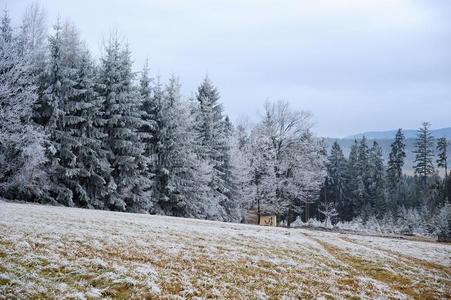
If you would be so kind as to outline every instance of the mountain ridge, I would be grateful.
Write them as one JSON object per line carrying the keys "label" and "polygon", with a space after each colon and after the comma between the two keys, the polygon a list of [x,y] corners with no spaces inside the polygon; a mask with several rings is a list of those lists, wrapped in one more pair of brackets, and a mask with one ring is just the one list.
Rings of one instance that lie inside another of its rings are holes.
{"label": "mountain ridge", "polygon": [[[396,130],[378,131],[369,131],[352,135],[342,138],[344,140],[348,140],[361,139],[364,135],[368,139],[374,140],[389,139],[394,139],[395,135],[396,135],[397,129]],[[432,129],[431,132],[433,137],[436,138],[446,137],[447,139],[451,139],[451,127],[444,127],[446,128]],[[412,139],[416,138],[418,130],[414,129],[402,129],[406,139]]]}

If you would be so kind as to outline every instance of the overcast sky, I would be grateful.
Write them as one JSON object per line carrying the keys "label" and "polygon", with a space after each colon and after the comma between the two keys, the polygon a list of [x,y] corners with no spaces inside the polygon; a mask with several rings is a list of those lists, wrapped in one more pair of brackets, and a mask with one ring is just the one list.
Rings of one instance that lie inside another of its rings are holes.
{"label": "overcast sky", "polygon": [[[254,0],[72,0],[43,0],[38,2],[46,9],[50,26],[59,16],[72,20],[79,28],[82,36],[97,57],[100,52],[102,38],[116,28],[129,42],[137,70],[148,57],[152,70],[164,78],[173,72],[180,77],[185,95],[189,96],[207,73],[220,90],[225,111],[234,119],[244,116],[256,116],[266,100],[286,99],[297,109],[310,110],[314,115],[318,135],[340,137],[363,131],[418,127],[423,120],[431,121],[434,128],[451,126],[451,0],[286,0],[282,1]],[[17,21],[27,5],[37,1],[19,0],[0,0]]]}

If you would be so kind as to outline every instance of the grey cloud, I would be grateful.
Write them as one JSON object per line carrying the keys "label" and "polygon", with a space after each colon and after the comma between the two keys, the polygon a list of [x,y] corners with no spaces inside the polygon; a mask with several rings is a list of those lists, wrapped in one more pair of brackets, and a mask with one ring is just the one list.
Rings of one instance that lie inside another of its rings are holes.
{"label": "grey cloud", "polygon": [[[430,1],[410,0],[319,0],[315,1],[235,0],[196,0],[192,1],[172,0],[130,0],[66,1],[49,0],[40,2],[48,9],[51,22],[59,14],[75,22],[95,54],[99,54],[100,39],[115,27],[128,39],[138,69],[148,57],[155,73],[165,76],[173,72],[180,76],[185,94],[189,95],[207,72],[220,89],[226,111],[234,118],[244,115],[254,115],[267,99],[287,99],[298,108],[310,110],[315,114],[318,134],[332,136],[343,136],[362,131],[390,129],[400,127],[416,127],[424,120],[429,120],[436,127],[451,126],[449,114],[451,110],[451,1],[443,0]],[[7,4],[15,17],[19,15],[29,0],[8,0]]]}

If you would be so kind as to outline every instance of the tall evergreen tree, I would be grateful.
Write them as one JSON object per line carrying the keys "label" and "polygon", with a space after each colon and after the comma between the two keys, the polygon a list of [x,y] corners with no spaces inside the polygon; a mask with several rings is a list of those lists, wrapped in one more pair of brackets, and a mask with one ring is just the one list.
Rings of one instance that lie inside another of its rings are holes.
{"label": "tall evergreen tree", "polygon": [[95,73],[95,69],[89,53],[86,49],[81,49],[79,58],[76,65],[76,70],[73,88],[74,92],[68,96],[65,106],[64,127],[65,134],[72,142],[72,151],[76,158],[75,165],[78,173],[74,174],[72,189],[76,197],[76,205],[81,206],[100,208],[106,207],[104,201],[108,194],[108,190],[106,185],[106,181],[110,173],[110,165],[106,157],[106,152],[101,141],[106,137],[102,130],[102,102],[97,95],[94,89]]}
{"label": "tall evergreen tree", "polygon": [[175,175],[176,169],[175,161],[180,162],[180,157],[177,157],[177,140],[178,120],[177,111],[180,99],[180,85],[175,77],[171,77],[167,86],[163,89],[158,82],[156,86],[154,94],[154,116],[157,130],[154,135],[155,167],[155,186],[156,196],[159,206],[164,210],[166,214],[177,215],[184,215],[185,211],[179,205],[180,198],[174,196],[175,185],[173,181]]}
{"label": "tall evergreen tree", "polygon": [[196,139],[199,146],[199,154],[202,159],[207,160],[212,167],[212,174],[210,184],[209,183],[212,201],[218,203],[222,209],[217,216],[212,216],[212,218],[227,219],[227,208],[230,204],[228,196],[231,187],[227,186],[226,178],[228,170],[226,170],[225,159],[228,151],[227,144],[228,143],[226,133],[222,106],[219,101],[219,93],[207,76],[199,87],[196,96],[197,104],[197,108],[195,112],[195,128],[197,137]]}
{"label": "tall evergreen tree", "polygon": [[150,76],[150,71],[148,61],[145,62],[139,81],[140,111],[140,124],[138,129],[138,133],[140,141],[143,145],[143,154],[144,168],[141,175],[150,181],[150,186],[145,187],[144,191],[148,194],[152,195],[152,203],[157,203],[155,189],[155,168],[156,156],[155,158],[158,130],[158,126],[161,122],[158,118],[160,115],[156,105],[160,102],[161,95],[162,93],[160,84],[154,85],[154,80]]}
{"label": "tall evergreen tree", "polygon": [[347,189],[349,192],[350,203],[349,204],[350,209],[347,211],[348,215],[343,216],[345,220],[349,220],[353,218],[359,214],[360,200],[360,196],[359,188],[361,185],[361,180],[359,174],[359,153],[358,155],[359,148],[359,144],[356,139],[351,147],[351,148],[348,160],[348,165],[347,169],[348,173],[347,176],[348,178]]}
{"label": "tall evergreen tree", "polygon": [[[74,152],[77,142],[70,135],[65,126],[75,122],[76,118],[70,118],[70,114],[66,106],[69,101],[69,97],[78,93],[75,89],[76,65],[78,63],[79,47],[79,41],[75,31],[67,25],[64,27],[58,20],[54,27],[54,32],[49,38],[49,60],[45,77],[44,91],[39,106],[37,110],[39,117],[38,119],[45,128],[50,138],[50,142],[47,149],[48,162],[48,170],[52,184],[52,195],[56,201],[65,205],[74,206],[74,190],[78,190],[79,194],[83,194],[82,190],[75,179],[81,170],[76,166],[77,158]],[[86,205],[86,198],[83,200]]]}
{"label": "tall evergreen tree", "polygon": [[387,176],[389,188],[391,193],[399,192],[399,186],[402,178],[403,172],[404,161],[406,156],[405,149],[406,145],[405,144],[405,138],[402,129],[398,129],[396,134],[395,139],[391,145],[391,150],[389,156],[387,172]]}
{"label": "tall evergreen tree", "polygon": [[371,208],[373,213],[382,218],[386,210],[385,195],[385,184],[384,180],[385,172],[383,160],[382,148],[380,146],[375,140],[370,150],[369,162],[370,178],[369,193],[369,197]]}
{"label": "tall evergreen tree", "polygon": [[358,189],[357,191],[358,201],[357,205],[361,214],[363,213],[365,218],[368,216],[370,208],[369,197],[370,168],[369,167],[369,154],[370,154],[367,140],[364,135],[359,144],[358,151],[358,163],[357,167],[358,173]]}
{"label": "tall evergreen tree", "polygon": [[418,131],[414,152],[415,156],[415,164],[414,166],[415,174],[421,178],[423,185],[426,185],[427,177],[434,173],[434,164],[433,166],[434,151],[433,153],[434,141],[430,129],[430,123],[424,122],[422,127]]}
{"label": "tall evergreen tree", "polygon": [[438,139],[437,144],[438,157],[437,162],[437,167],[445,169],[444,170],[445,194],[445,201],[447,201],[449,196],[448,193],[448,186],[447,188],[448,180],[448,163],[447,165],[448,159],[448,151],[447,153],[449,142],[447,138],[443,137]]}
{"label": "tall evergreen tree", "polygon": [[48,60],[44,74],[41,80],[41,91],[39,100],[35,112],[35,118],[38,123],[44,126],[50,135],[52,140],[56,139],[54,131],[58,126],[61,130],[62,124],[63,108],[64,100],[72,86],[71,77],[74,73],[70,65],[66,64],[65,49],[62,25],[59,18],[53,28],[53,32],[48,39]]}
{"label": "tall evergreen tree", "polygon": [[101,145],[102,134],[100,130],[101,122],[99,124],[101,104],[95,95],[93,86],[94,74],[93,66],[87,50],[83,48],[76,29],[70,22],[62,25],[58,22],[54,28],[54,33],[49,39],[50,56],[45,84],[45,89],[38,110],[39,119],[50,135],[50,143],[48,149],[49,171],[52,182],[52,192],[56,201],[65,205],[104,208],[103,199],[108,192],[105,186],[105,178],[109,173],[109,165],[106,160]]}
{"label": "tall evergreen tree", "polygon": [[192,123],[189,112],[181,101],[180,86],[178,79],[172,76],[159,98],[160,91],[155,91],[155,95],[158,99],[159,114],[158,129],[158,149],[155,172],[156,176],[155,182],[158,199],[158,206],[164,214],[170,215],[203,218],[211,218],[214,214],[209,209],[209,200],[210,167],[196,155],[195,138],[192,131]]}
{"label": "tall evergreen tree", "polygon": [[145,149],[139,139],[138,130],[141,124],[139,107],[141,103],[139,95],[133,85],[134,74],[132,68],[129,47],[120,45],[117,34],[112,35],[104,50],[104,54],[101,60],[97,82],[99,95],[103,101],[104,121],[103,129],[106,136],[104,143],[108,151],[108,158],[112,168],[111,174],[108,183],[110,189],[108,207],[115,210],[148,211],[151,207],[149,188],[152,182],[143,175],[146,167],[145,160],[142,154]]}
{"label": "tall evergreen tree", "polygon": [[223,123],[223,139],[224,139],[222,147],[222,164],[221,168],[223,173],[223,179],[227,190],[225,193],[226,201],[221,204],[225,209],[230,221],[237,221],[241,215],[238,211],[238,204],[237,183],[239,179],[235,177],[238,176],[236,168],[233,167],[232,148],[234,127],[228,116],[225,116]]}
{"label": "tall evergreen tree", "polygon": [[349,209],[349,199],[347,199],[347,161],[340,146],[337,142],[334,142],[331,148],[330,154],[328,158],[328,162],[327,166],[329,182],[331,187],[334,199],[335,204],[339,214],[344,216]]}

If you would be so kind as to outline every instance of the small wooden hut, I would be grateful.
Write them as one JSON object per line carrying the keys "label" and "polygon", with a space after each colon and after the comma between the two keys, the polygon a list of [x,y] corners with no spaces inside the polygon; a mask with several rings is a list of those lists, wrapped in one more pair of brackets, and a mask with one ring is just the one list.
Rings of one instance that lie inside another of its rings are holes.
{"label": "small wooden hut", "polygon": [[247,211],[244,222],[245,221],[246,224],[251,224],[265,226],[277,226],[277,219],[276,215],[271,214],[263,212],[260,213],[260,218],[259,218],[257,209],[252,208]]}

